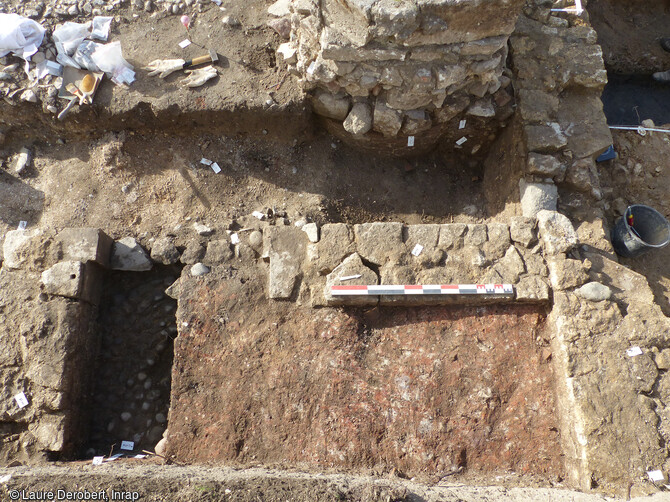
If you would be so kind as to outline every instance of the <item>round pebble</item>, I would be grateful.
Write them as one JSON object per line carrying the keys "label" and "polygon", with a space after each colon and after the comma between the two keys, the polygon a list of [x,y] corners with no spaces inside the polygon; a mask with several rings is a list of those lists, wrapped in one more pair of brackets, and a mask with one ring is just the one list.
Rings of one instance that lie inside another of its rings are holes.
{"label": "round pebble", "polygon": [[123,412],[120,417],[124,422],[128,422],[132,417],[131,413],[127,412]]}
{"label": "round pebble", "polygon": [[200,276],[208,274],[210,271],[209,267],[208,267],[201,263],[195,263],[191,268],[190,272],[192,276]]}

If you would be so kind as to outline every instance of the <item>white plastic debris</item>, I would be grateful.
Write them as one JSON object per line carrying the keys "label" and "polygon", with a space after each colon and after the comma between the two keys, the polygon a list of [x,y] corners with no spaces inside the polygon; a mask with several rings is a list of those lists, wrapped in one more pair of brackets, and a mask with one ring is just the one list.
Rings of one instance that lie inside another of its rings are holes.
{"label": "white plastic debris", "polygon": [[650,471],[647,471],[647,474],[651,482],[666,482],[667,478],[665,474],[660,470],[654,470]]}
{"label": "white plastic debris", "polygon": [[408,139],[407,146],[409,147],[413,147],[415,143],[415,137],[413,136],[408,136],[407,141]]}
{"label": "white plastic debris", "polygon": [[27,221],[21,220],[18,225],[17,230],[25,230],[27,226]]}
{"label": "white plastic debris", "polygon": [[147,455],[143,454],[138,454],[134,456],[131,458],[143,459],[147,457]]}
{"label": "white plastic debris", "polygon": [[91,38],[107,42],[111,25],[113,17],[97,16],[93,18],[92,25],[91,34]]}
{"label": "white plastic debris", "polygon": [[72,56],[80,45],[90,34],[90,29],[91,23],[81,23],[67,22],[58,27],[53,33],[52,37],[58,53],[67,56]]}
{"label": "white plastic debris", "polygon": [[94,456],[92,460],[92,465],[102,465],[104,457],[102,456]]}
{"label": "white plastic debris", "polygon": [[20,16],[17,14],[0,14],[0,58],[11,52],[22,59],[27,60],[36,53],[38,48],[42,43],[44,37],[45,29],[38,23],[28,18]]}
{"label": "white plastic debris", "polygon": [[266,215],[263,213],[259,211],[253,211],[252,214],[254,217],[262,221],[263,220],[266,218]]}
{"label": "white plastic debris", "polygon": [[178,43],[180,48],[184,49],[190,45],[191,45],[191,41],[187,39],[185,39]]}
{"label": "white plastic debris", "polygon": [[313,75],[316,69],[316,62],[314,61],[312,62],[311,62],[306,71],[309,75]]}
{"label": "white plastic debris", "polygon": [[456,145],[460,146],[466,142],[467,140],[467,138],[465,137],[461,137],[460,139],[456,141]]}
{"label": "white plastic debris", "polygon": [[417,257],[420,255],[424,248],[422,245],[417,243],[411,252],[411,254]]}
{"label": "white plastic debris", "polygon": [[639,346],[635,346],[630,348],[626,351],[626,354],[630,357],[638,356],[643,354],[643,352]]}
{"label": "white plastic debris", "polygon": [[360,278],[363,276],[360,274],[357,274],[353,275],[340,277],[339,281],[346,281]]}
{"label": "white plastic debris", "polygon": [[27,397],[26,397],[24,392],[20,392],[14,396],[14,400],[15,400],[19,408],[21,409],[25,407],[29,404]]}
{"label": "white plastic debris", "polygon": [[220,166],[215,162],[213,162],[210,167],[214,172],[218,174],[221,170]]}
{"label": "white plastic debris", "polygon": [[11,480],[12,476],[11,474],[7,474],[0,477],[0,484],[4,484]]}
{"label": "white plastic debris", "polygon": [[122,53],[121,43],[117,41],[111,43],[99,46],[95,52],[91,56],[93,61],[101,71],[106,72],[115,83],[122,83],[129,84],[133,82],[135,78],[135,74],[133,70],[133,66],[124,59]]}
{"label": "white plastic debris", "polygon": [[131,452],[134,448],[134,442],[132,441],[122,441],[120,448],[120,449],[125,450],[131,450]]}
{"label": "white plastic debris", "polygon": [[112,456],[105,460],[105,462],[111,462],[115,461],[124,456],[124,454],[122,453],[118,453],[113,455]]}
{"label": "white plastic debris", "polygon": [[466,123],[467,123],[465,119],[461,120],[460,119],[459,126],[459,130],[464,129],[466,127]]}
{"label": "white plastic debris", "polygon": [[240,241],[239,236],[237,233],[232,233],[230,236],[231,243],[234,245],[240,244],[239,243]]}
{"label": "white plastic debris", "polygon": [[211,166],[213,162],[214,161],[212,161],[208,159],[203,157],[202,159],[201,157],[200,163],[206,166]]}

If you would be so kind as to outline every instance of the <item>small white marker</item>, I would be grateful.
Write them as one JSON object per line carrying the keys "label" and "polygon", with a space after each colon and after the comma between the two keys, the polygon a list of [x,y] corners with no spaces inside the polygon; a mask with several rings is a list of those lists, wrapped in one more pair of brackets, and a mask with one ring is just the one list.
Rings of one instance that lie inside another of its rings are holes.
{"label": "small white marker", "polygon": [[187,39],[186,39],[182,41],[178,44],[182,49],[184,49],[190,45],[191,45],[191,41]]}
{"label": "small white marker", "polygon": [[261,221],[265,219],[265,217],[266,217],[264,213],[257,211],[253,211],[252,213],[252,217],[253,216]]}
{"label": "small white marker", "polygon": [[146,458],[148,456],[144,454],[138,454],[133,457],[133,458],[142,459]]}
{"label": "small white marker", "polygon": [[339,280],[342,281],[346,281],[360,278],[363,275],[359,274],[354,274],[356,275],[345,276],[340,278]]}
{"label": "small white marker", "polygon": [[230,235],[231,243],[234,245],[238,244],[240,241],[239,237],[237,233],[233,233]]}
{"label": "small white marker", "polygon": [[423,246],[422,245],[417,243],[411,252],[411,254],[417,257],[420,255],[423,250]]}
{"label": "small white marker", "polygon": [[651,482],[663,482],[667,481],[667,479],[664,473],[660,470],[654,470],[652,471],[647,471],[647,474]]}
{"label": "small white marker", "polygon": [[20,230],[25,230],[27,226],[27,221],[23,221],[23,220],[19,222],[17,229]]}
{"label": "small white marker", "polygon": [[14,398],[19,408],[21,409],[25,407],[29,404],[28,400],[23,391],[14,396]]}
{"label": "small white marker", "polygon": [[213,162],[214,161],[212,161],[208,159],[203,157],[200,161],[200,163],[207,166],[211,166]]}
{"label": "small white marker", "polygon": [[113,455],[106,460],[106,462],[110,462],[115,461],[124,456],[124,454],[122,453],[118,453]]}
{"label": "small white marker", "polygon": [[467,138],[465,137],[461,137],[460,139],[456,141],[456,145],[460,146],[466,142],[467,140]]}
{"label": "small white marker", "polygon": [[459,130],[464,129],[466,127],[466,123],[467,123],[465,119],[464,119],[459,122]]}
{"label": "small white marker", "polygon": [[8,474],[1,477],[0,478],[0,484],[4,484],[11,480],[12,476],[11,474]]}
{"label": "small white marker", "polygon": [[221,169],[219,166],[216,162],[213,162],[210,167],[211,167],[214,172],[218,174],[220,171],[221,173]]}
{"label": "small white marker", "polygon": [[131,452],[134,448],[134,442],[132,441],[122,441],[120,448],[120,449],[125,450],[131,450]]}
{"label": "small white marker", "polygon": [[415,143],[415,137],[413,136],[408,136],[408,147],[413,147]]}
{"label": "small white marker", "polygon": [[316,62],[312,61],[314,62],[311,62],[307,69],[307,72],[309,75],[313,75],[315,71],[316,67]]}
{"label": "small white marker", "polygon": [[102,456],[94,456],[92,460],[92,465],[102,465],[104,457]]}
{"label": "small white marker", "polygon": [[643,352],[639,346],[635,346],[630,348],[626,351],[626,354],[630,357],[638,356],[643,354]]}

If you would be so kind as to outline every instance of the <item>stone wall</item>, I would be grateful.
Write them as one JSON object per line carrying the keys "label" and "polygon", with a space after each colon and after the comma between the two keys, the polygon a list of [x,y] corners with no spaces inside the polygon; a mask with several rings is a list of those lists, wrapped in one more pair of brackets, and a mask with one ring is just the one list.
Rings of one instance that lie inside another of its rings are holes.
{"label": "stone wall", "polygon": [[[112,241],[100,231],[93,229],[66,229],[58,234],[38,229],[9,231],[3,244],[4,260],[0,269],[0,366],[2,389],[0,404],[2,445],[0,451],[1,461],[35,461],[54,455],[72,456],[86,439],[87,420],[82,412],[88,396],[98,342],[95,328],[103,267],[107,265]],[[28,403],[21,407],[14,396],[25,395]]]}
{"label": "stone wall", "polygon": [[[471,148],[490,133],[481,129],[486,123],[492,131],[511,115],[510,97],[504,90],[511,82],[504,72],[507,55],[507,41],[523,3],[519,0],[462,1],[392,0],[361,1],[357,0],[294,0],[291,4],[291,41],[281,46],[279,52],[290,65],[290,69],[299,76],[304,87],[312,92],[314,111],[331,120],[332,129],[363,145],[377,145],[382,152],[402,148],[408,153],[408,136],[415,136],[414,151],[434,145],[444,131],[451,131],[455,142],[462,137],[474,141],[464,147]],[[462,118],[471,120],[477,127],[463,131],[458,128]]]}

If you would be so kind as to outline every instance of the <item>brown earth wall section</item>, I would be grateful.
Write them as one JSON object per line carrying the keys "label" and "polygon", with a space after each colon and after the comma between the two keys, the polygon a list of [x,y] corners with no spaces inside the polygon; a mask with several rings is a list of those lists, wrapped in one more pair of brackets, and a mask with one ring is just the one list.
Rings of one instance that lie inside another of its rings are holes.
{"label": "brown earth wall section", "polygon": [[384,466],[408,473],[447,473],[462,467],[476,471],[511,471],[561,477],[564,470],[555,417],[552,374],[543,333],[545,312],[534,306],[499,306],[475,308],[428,307],[361,310],[309,309],[282,302],[268,303],[260,298],[251,282],[237,278],[217,282],[213,277],[182,293],[178,313],[179,336],[176,340],[167,454],[179,460],[191,462],[221,461],[231,463],[257,463],[347,468]]}

